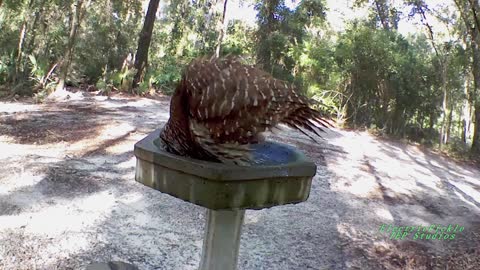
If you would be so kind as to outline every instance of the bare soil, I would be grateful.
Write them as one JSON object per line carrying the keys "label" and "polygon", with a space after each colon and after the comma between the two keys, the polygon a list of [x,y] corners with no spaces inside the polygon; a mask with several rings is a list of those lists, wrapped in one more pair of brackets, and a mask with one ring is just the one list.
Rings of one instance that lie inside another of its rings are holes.
{"label": "bare soil", "polygon": [[[202,246],[205,210],[134,182],[135,160],[132,145],[153,130],[162,126],[168,118],[169,97],[143,98],[115,95],[109,98],[77,90],[65,100],[36,104],[28,100],[0,102],[0,269],[83,269],[92,262],[123,261],[137,265],[141,269],[197,269]],[[288,128],[269,138],[297,146],[318,165],[309,200],[300,204],[247,212],[240,250],[239,269],[480,269],[480,170],[472,165],[459,163],[425,149],[392,140],[379,139],[365,132],[333,130],[325,134],[325,140],[317,144]],[[378,231],[382,224],[396,226],[424,226],[457,224],[465,228],[451,240],[413,239],[413,234],[402,240],[391,239],[390,234]]]}

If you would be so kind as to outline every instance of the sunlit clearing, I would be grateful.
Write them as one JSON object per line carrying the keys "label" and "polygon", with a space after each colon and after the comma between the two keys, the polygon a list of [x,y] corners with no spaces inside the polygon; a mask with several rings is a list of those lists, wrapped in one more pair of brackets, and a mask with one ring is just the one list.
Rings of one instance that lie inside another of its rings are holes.
{"label": "sunlit clearing", "polygon": [[340,235],[347,237],[353,240],[357,239],[357,232],[354,226],[351,225],[346,223],[338,223],[336,227],[337,227],[337,230]]}
{"label": "sunlit clearing", "polygon": [[[469,204],[476,206],[472,203],[480,203],[480,192],[476,190],[469,185],[464,183],[460,183],[455,181],[450,181],[450,183],[460,190],[460,191],[465,194],[460,194],[456,190],[456,195],[460,197],[463,200],[467,202],[464,198],[468,196],[470,200],[468,200]],[[471,202],[472,199],[474,202]]]}
{"label": "sunlit clearing", "polygon": [[[113,102],[110,100],[122,100],[125,98],[117,97],[111,97],[108,101],[105,96],[105,102],[102,102],[101,106],[104,108],[111,108],[109,109],[116,108],[129,106],[134,107],[142,107],[156,104],[154,100],[148,99],[136,99],[138,100],[132,99],[131,101],[125,102],[124,101],[120,102]],[[97,96],[96,99],[100,99],[103,97]]]}
{"label": "sunlit clearing", "polygon": [[96,149],[100,145],[104,144],[105,141],[118,139],[123,136],[135,130],[135,127],[128,123],[124,123],[118,124],[120,123],[113,123],[102,127],[102,129],[98,135],[94,140],[90,139],[85,139],[72,144],[70,146],[68,150],[72,151],[85,152],[91,151]]}
{"label": "sunlit clearing", "polygon": [[0,187],[0,195],[6,194],[31,186],[35,185],[45,178],[45,174],[36,174],[30,171],[26,171],[21,168],[18,168],[18,171],[12,172],[11,176],[1,182]]}
{"label": "sunlit clearing", "polygon": [[30,104],[14,103],[10,103],[0,102],[0,112],[11,113],[21,112],[36,111],[40,111],[39,106],[35,104]]}
{"label": "sunlit clearing", "polygon": [[376,209],[375,210],[375,214],[379,217],[386,221],[391,222],[395,221],[390,211],[384,208],[378,208]]}
{"label": "sunlit clearing", "polygon": [[133,145],[134,145],[136,141],[130,138],[125,138],[125,140],[118,142],[120,143],[114,144],[106,148],[105,149],[106,152],[110,154],[115,155],[121,154],[132,151],[133,149]]}
{"label": "sunlit clearing", "polygon": [[136,159],[137,158],[133,157],[128,160],[115,165],[116,168],[122,169],[135,168],[136,164]]}
{"label": "sunlit clearing", "polygon": [[120,123],[122,124],[117,124],[105,126],[102,131],[97,138],[100,139],[110,139],[113,137],[119,137],[124,135],[135,130],[135,127],[130,124],[126,123]]}
{"label": "sunlit clearing", "polygon": [[358,176],[360,175],[352,176],[351,177],[343,178],[343,181],[339,181],[338,184],[332,187],[333,190],[338,191],[344,192],[355,195],[355,196],[363,198],[382,198],[381,193],[378,184],[374,178],[370,176]]}
{"label": "sunlit clearing", "polygon": [[170,115],[169,116],[169,112],[160,112],[158,113],[159,117],[159,120],[164,119],[162,120],[166,120],[168,119]]}
{"label": "sunlit clearing", "polygon": [[2,136],[2,138],[6,138],[6,140],[0,139],[0,159],[10,158],[16,156],[26,156],[30,154],[38,154],[41,150],[42,156],[51,157],[56,157],[63,156],[63,149],[60,147],[53,147],[48,144],[44,145],[24,144],[17,144],[12,141],[14,140],[6,136]]}
{"label": "sunlit clearing", "polygon": [[[425,155],[415,147],[410,146],[406,146],[402,149],[388,142],[384,142],[373,139],[370,135],[363,132],[350,136],[340,136],[329,141],[331,143],[349,151],[340,159],[329,161],[329,169],[342,179],[333,186],[336,190],[349,193],[361,197],[379,198],[387,194],[381,194],[384,192],[390,193],[387,195],[393,197],[406,196],[433,191],[439,196],[443,196],[446,192],[442,186],[442,180],[426,167],[431,164],[439,167],[441,166],[433,161],[425,161]],[[383,192],[380,188],[381,184],[384,188]]]}
{"label": "sunlit clearing", "polygon": [[47,207],[42,207],[40,211],[36,212],[23,212],[17,215],[9,216],[0,216],[0,230],[10,228],[14,229],[24,225],[26,231],[38,234],[43,234],[51,236],[59,235],[65,231],[79,231],[84,230],[84,227],[93,226],[99,221],[102,221],[104,217],[109,214],[111,209],[115,204],[115,197],[107,191],[103,191],[89,196],[71,200],[64,200],[61,204],[57,204]]}
{"label": "sunlit clearing", "polygon": [[[136,193],[131,193],[122,195],[118,200],[123,203],[126,204],[140,203],[141,199],[143,198],[143,194],[138,192],[134,192]],[[141,207],[139,207],[144,209],[150,205],[145,204],[141,204]]]}
{"label": "sunlit clearing", "polygon": [[42,252],[49,254],[70,253],[74,253],[91,248],[92,242],[98,241],[98,239],[91,239],[87,238],[88,234],[84,233],[83,234],[69,235],[68,234],[58,240],[55,245],[47,245],[45,250]]}

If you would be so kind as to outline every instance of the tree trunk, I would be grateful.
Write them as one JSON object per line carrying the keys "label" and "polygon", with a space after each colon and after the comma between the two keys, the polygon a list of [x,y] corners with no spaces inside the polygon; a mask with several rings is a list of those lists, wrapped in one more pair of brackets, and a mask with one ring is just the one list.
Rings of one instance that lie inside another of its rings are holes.
{"label": "tree trunk", "polygon": [[472,68],[474,81],[473,97],[474,107],[474,124],[473,135],[471,151],[475,154],[480,155],[480,99],[478,96],[480,93],[480,33],[478,28],[472,28],[471,31],[472,38],[472,42],[473,64]]}
{"label": "tree trunk", "polygon": [[224,0],[223,10],[222,17],[220,24],[221,24],[219,28],[219,35],[217,43],[216,52],[216,57],[219,57],[220,55],[221,44],[223,40],[225,31],[225,17],[226,13],[227,5],[228,0]]}
{"label": "tree trunk", "polygon": [[28,14],[31,10],[32,7],[34,3],[34,0],[30,0],[28,7],[23,16],[23,21],[19,36],[19,38],[17,48],[17,54],[15,62],[15,70],[13,78],[14,83],[18,80],[19,74],[22,68],[22,62],[24,51],[24,45],[27,34],[28,28]]}
{"label": "tree trunk", "polygon": [[466,144],[468,140],[469,134],[469,130],[471,119],[471,114],[470,110],[471,106],[470,101],[470,85],[471,79],[469,74],[465,75],[464,90],[465,98],[463,106],[462,115],[462,132],[461,137],[462,135],[462,141]]}
{"label": "tree trunk", "polygon": [[448,143],[448,135],[449,137],[448,131],[448,127],[449,125],[448,120],[450,112],[449,107],[449,95],[447,85],[447,57],[449,56],[445,56],[444,60],[442,60],[440,64],[442,80],[442,90],[443,94],[442,111],[442,123],[440,135],[440,139],[439,144],[441,149],[442,145]]}
{"label": "tree trunk", "polygon": [[434,111],[430,111],[429,118],[429,129],[432,130],[433,130],[435,122],[435,115]]}
{"label": "tree trunk", "polygon": [[259,43],[256,53],[257,63],[263,70],[273,73],[274,61],[276,59],[272,59],[271,41],[269,39],[272,33],[276,30],[278,23],[275,17],[275,11],[280,3],[281,2],[277,0],[272,1],[266,1],[262,2],[261,1],[262,5],[258,11],[259,15],[257,16],[263,16],[263,19],[258,28],[257,32]]}
{"label": "tree trunk", "polygon": [[478,156],[480,156],[480,105],[477,104],[477,106],[475,106],[475,122],[472,141],[473,141],[472,145],[471,150],[472,153]]}
{"label": "tree trunk", "polygon": [[[30,36],[24,40],[26,41],[24,42],[28,41],[24,47],[24,52],[26,55],[33,54],[36,36],[37,36],[38,23],[43,12],[44,5],[46,1],[47,0],[42,0],[39,4],[38,2],[38,7],[36,7],[35,16],[33,22],[29,28]],[[21,76],[23,77],[21,78],[28,78],[29,75],[31,71],[31,67],[24,61],[21,62],[23,72]]]}
{"label": "tree trunk", "polygon": [[25,39],[27,28],[27,22],[26,18],[25,18],[20,32],[18,45],[17,46],[17,54],[15,62],[15,71],[13,79],[14,84],[18,79],[21,69],[21,64],[23,52],[23,46]]}
{"label": "tree trunk", "polygon": [[36,35],[37,33],[37,27],[39,20],[43,13],[44,5],[46,1],[47,0],[42,0],[39,4],[39,5],[36,12],[35,11],[35,16],[31,29],[31,36],[29,40],[28,44],[26,47],[27,52],[30,53],[31,53],[34,47]]}
{"label": "tree trunk", "polygon": [[389,31],[390,31],[389,16],[389,8],[387,3],[386,0],[375,0],[374,2],[379,18],[384,29],[384,30]]}
{"label": "tree trunk", "polygon": [[65,86],[65,82],[68,74],[68,70],[71,64],[74,49],[75,41],[80,24],[83,16],[82,9],[84,2],[83,0],[77,0],[74,6],[74,11],[72,14],[71,23],[71,27],[68,40],[67,46],[64,52],[63,58],[61,61],[60,68],[59,81],[55,91],[60,91],[64,90]]}
{"label": "tree trunk", "polygon": [[444,142],[446,145],[449,141],[452,128],[452,123],[453,115],[451,106],[448,106],[447,118],[446,121],[445,138]]}
{"label": "tree trunk", "polygon": [[148,8],[143,27],[140,34],[138,41],[138,46],[137,51],[135,57],[135,63],[134,65],[137,71],[133,79],[132,88],[136,88],[143,79],[147,64],[148,60],[148,53],[151,41],[157,11],[159,4],[159,0],[150,0]]}

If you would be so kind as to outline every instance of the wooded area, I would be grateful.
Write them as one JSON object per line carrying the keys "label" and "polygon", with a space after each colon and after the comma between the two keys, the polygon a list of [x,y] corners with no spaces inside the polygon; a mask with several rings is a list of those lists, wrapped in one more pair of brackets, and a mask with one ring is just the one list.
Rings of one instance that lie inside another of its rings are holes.
{"label": "wooded area", "polygon": [[[403,0],[402,5],[410,12],[406,15],[393,6],[393,0],[356,0],[356,7],[369,7],[369,16],[359,20],[354,18],[348,23],[345,31],[335,31],[326,21],[327,10],[325,0],[308,0],[299,2],[295,8],[289,8],[284,1],[242,1],[242,5],[254,5],[257,14],[255,27],[239,20],[225,21],[225,12],[229,7],[230,1],[172,1],[69,0],[63,1],[41,0],[2,0],[0,6],[0,96],[33,96],[40,101],[47,96],[68,86],[84,88],[92,86],[105,92],[114,90],[142,94],[155,90],[170,94],[179,78],[183,67],[194,58],[203,55],[240,55],[249,63],[257,65],[277,77],[294,83],[310,96],[328,105],[331,114],[347,127],[373,129],[379,132],[452,151],[464,157],[480,157],[480,6],[477,0],[446,0],[450,8],[432,9],[425,0]],[[417,33],[406,36],[398,31],[399,22],[417,17],[423,24]],[[445,24],[448,33],[441,32],[432,24],[431,17]]]}

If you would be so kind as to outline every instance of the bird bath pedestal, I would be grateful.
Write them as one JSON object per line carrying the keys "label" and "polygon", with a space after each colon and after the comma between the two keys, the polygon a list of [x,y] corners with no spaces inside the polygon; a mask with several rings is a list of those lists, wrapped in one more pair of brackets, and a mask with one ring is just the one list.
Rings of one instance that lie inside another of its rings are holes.
{"label": "bird bath pedestal", "polygon": [[206,227],[201,261],[199,270],[235,270],[237,264],[241,230],[246,209],[261,209],[279,205],[303,202],[308,199],[312,179],[316,172],[316,167],[314,163],[307,161],[304,155],[292,147],[283,144],[268,142],[256,146],[254,153],[256,164],[249,167],[245,167],[208,162],[182,157],[166,152],[160,144],[159,139],[160,130],[156,130],[142,140],[136,143],[134,152],[137,159],[135,181],[188,202],[207,208]]}

